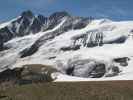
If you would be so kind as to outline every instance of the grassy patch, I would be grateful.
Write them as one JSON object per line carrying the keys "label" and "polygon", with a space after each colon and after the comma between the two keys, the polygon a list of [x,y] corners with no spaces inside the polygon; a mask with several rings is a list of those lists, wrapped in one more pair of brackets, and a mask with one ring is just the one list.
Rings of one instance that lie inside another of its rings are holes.
{"label": "grassy patch", "polygon": [[[20,86],[11,87],[6,89],[0,90],[4,92],[0,92],[3,96],[7,96],[5,98],[5,100],[133,100],[133,81],[112,81],[114,82],[109,81],[107,82],[84,82],[60,83],[50,83],[32,84]],[[0,99],[0,100],[4,100],[4,99]]]}

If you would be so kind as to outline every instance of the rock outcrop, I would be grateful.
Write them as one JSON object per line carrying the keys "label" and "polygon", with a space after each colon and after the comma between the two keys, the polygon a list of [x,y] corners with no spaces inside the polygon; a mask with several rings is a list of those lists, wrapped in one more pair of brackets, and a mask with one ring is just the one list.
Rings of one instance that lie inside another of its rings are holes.
{"label": "rock outcrop", "polygon": [[25,65],[20,68],[8,69],[7,69],[2,72],[0,72],[0,83],[9,82],[13,84],[17,84],[21,85],[26,84],[38,83],[43,82],[50,82],[54,80],[55,79],[51,76],[53,72],[54,73],[55,73],[58,71],[54,68],[53,68],[50,66],[36,64],[32,64],[30,65]]}
{"label": "rock outcrop", "polygon": [[[67,65],[66,66],[64,69],[67,75],[75,76],[79,77],[83,77],[88,78],[88,77],[93,78],[99,78],[105,76],[105,75],[108,76],[110,74],[107,73],[110,72],[111,70],[111,75],[115,75],[114,76],[118,74],[119,72],[119,68],[115,66],[109,66],[109,70],[107,70],[108,68],[106,67],[108,67],[105,63],[98,61],[90,59],[83,59],[81,60],[77,60],[71,61],[73,60],[68,61]],[[106,74],[108,74],[108,75],[107,75]]]}
{"label": "rock outcrop", "polygon": [[88,78],[95,78],[108,77],[112,77],[117,75],[121,72],[119,68],[119,66],[116,66],[110,62],[111,63],[107,62],[101,61],[94,59],[86,59],[76,58],[72,58],[74,59],[69,59],[67,62],[67,64],[63,65],[63,63],[59,62],[57,62],[57,69],[61,72],[71,76],[74,76]]}
{"label": "rock outcrop", "polygon": [[112,60],[116,63],[118,63],[122,66],[128,66],[128,61],[131,60],[127,57],[123,57],[119,58],[115,58]]}

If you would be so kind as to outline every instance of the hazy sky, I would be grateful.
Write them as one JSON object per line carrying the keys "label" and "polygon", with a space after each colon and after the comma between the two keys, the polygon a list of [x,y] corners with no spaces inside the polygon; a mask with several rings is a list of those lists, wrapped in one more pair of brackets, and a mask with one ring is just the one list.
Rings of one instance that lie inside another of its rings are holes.
{"label": "hazy sky", "polygon": [[42,14],[47,16],[54,12],[58,11],[62,11],[63,10],[67,11],[71,14],[75,16],[93,16],[98,18],[102,18],[104,17],[109,18],[115,20],[133,20],[133,0],[0,0],[0,22],[1,22],[12,19],[13,18],[19,15],[20,15],[21,12],[25,10],[31,10],[36,14]]}

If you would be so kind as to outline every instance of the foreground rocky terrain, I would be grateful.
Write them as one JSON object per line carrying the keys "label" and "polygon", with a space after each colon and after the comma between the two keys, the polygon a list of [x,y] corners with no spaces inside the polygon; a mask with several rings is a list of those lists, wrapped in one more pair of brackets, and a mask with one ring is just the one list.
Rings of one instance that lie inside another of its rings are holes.
{"label": "foreground rocky terrain", "polygon": [[54,72],[55,73],[59,72],[54,68],[53,68],[50,66],[33,64],[35,65],[30,64],[32,65],[25,65],[20,68],[8,69],[5,70],[0,73],[0,85],[4,87],[9,87],[15,85],[22,85],[29,84],[38,83],[51,82],[55,80],[56,79],[56,75],[55,77],[56,74],[54,76]]}
{"label": "foreground rocky terrain", "polygon": [[[40,15],[35,15],[30,11],[24,11],[21,15],[14,19],[0,25],[0,64],[1,78],[8,77],[3,79],[7,79],[10,74],[18,73],[22,70],[24,65],[31,65],[38,67],[48,65],[55,69],[60,73],[55,81],[62,81],[85,80],[123,80],[121,79],[128,80],[133,80],[133,67],[132,69],[133,61],[133,57],[132,59],[133,54],[132,50],[133,40],[132,36],[133,32],[133,21],[125,21],[115,22],[108,19],[95,19],[92,17],[83,18],[85,17],[75,17],[64,11],[62,12],[57,12],[47,17]],[[37,75],[41,73],[41,70]]]}

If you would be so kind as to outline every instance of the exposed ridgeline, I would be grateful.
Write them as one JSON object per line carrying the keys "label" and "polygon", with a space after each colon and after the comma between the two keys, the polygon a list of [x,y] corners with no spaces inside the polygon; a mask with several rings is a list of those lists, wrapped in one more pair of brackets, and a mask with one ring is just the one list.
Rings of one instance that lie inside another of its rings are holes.
{"label": "exposed ridgeline", "polygon": [[[31,11],[27,10],[29,11],[24,11],[19,17],[12,21],[6,26],[1,28],[0,31],[0,49],[4,48],[3,47],[3,44],[8,41],[15,37],[20,37],[31,34],[35,34],[39,32],[43,32],[55,28],[63,19],[64,18],[68,19],[66,21],[58,31],[59,33],[59,31],[63,32],[73,29],[79,29],[83,28],[89,23],[90,23],[93,18],[89,17],[91,18],[74,17],[69,14],[66,12],[65,11],[61,12],[57,12],[53,14],[48,17],[46,17],[42,15],[38,14],[40,15],[34,15]],[[51,36],[50,38],[52,38]],[[57,30],[56,31],[57,33]]]}

